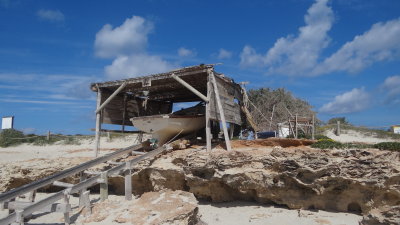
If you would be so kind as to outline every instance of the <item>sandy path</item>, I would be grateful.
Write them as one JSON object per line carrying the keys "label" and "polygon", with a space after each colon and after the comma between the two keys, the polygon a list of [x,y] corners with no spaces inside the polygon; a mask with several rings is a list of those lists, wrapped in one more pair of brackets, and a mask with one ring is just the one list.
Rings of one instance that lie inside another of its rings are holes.
{"label": "sandy path", "polygon": [[[57,144],[41,146],[37,146],[29,144],[25,144],[4,148],[0,148],[0,163],[4,163],[17,162],[40,158],[51,159],[63,157],[63,158],[86,157],[93,157],[94,155],[93,149],[94,145],[93,139],[85,139],[80,141],[80,145],[67,145]],[[101,148],[99,154],[104,155],[109,153],[113,150],[130,146],[137,143],[136,135],[128,136],[114,139],[111,141],[107,141],[107,138],[101,138],[100,144]]]}
{"label": "sandy path", "polygon": [[351,130],[347,130],[343,132],[338,136],[331,130],[329,130],[325,135],[333,140],[338,141],[343,143],[356,142],[360,142],[365,143],[374,144],[382,142],[388,142],[399,141],[388,138],[384,139],[365,135],[359,132],[358,132]]}
{"label": "sandy path", "polygon": [[246,202],[234,201],[236,202],[222,203],[215,203],[201,202],[199,206],[199,212],[202,216],[201,219],[205,222],[210,225],[238,224],[245,225],[249,224],[254,225],[273,225],[277,224],[282,225],[324,225],[322,224],[331,225],[358,225],[362,217],[358,215],[347,213],[337,213],[324,211],[294,210],[259,204],[252,202]]}

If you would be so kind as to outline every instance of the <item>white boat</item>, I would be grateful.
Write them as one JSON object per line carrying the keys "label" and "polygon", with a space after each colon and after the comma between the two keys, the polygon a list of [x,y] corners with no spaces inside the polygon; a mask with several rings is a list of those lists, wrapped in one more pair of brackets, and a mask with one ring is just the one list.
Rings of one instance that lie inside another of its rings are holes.
{"label": "white boat", "polygon": [[158,115],[139,117],[135,117],[130,119],[133,124],[133,126],[144,132],[148,133],[152,133],[152,137],[157,140],[158,147],[168,142],[176,136],[183,134],[188,134],[198,130],[205,127],[205,119],[204,115],[185,115],[165,114]]}

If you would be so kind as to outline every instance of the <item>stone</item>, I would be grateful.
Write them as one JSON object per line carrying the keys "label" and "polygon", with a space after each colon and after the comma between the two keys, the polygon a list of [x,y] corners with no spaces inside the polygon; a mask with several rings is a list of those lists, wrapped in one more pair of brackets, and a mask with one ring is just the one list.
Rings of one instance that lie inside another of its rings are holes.
{"label": "stone", "polygon": [[324,150],[298,146],[287,148],[259,147],[255,149],[237,149],[231,152],[214,149],[211,153],[201,150],[188,149],[175,151],[162,156],[151,162],[136,167],[136,171],[133,175],[133,190],[135,194],[166,189],[190,191],[198,198],[218,202],[237,200],[246,200],[283,205],[291,209],[318,209],[330,211],[347,212],[366,215],[374,208],[398,206],[400,202],[400,152],[381,151],[376,149]]}

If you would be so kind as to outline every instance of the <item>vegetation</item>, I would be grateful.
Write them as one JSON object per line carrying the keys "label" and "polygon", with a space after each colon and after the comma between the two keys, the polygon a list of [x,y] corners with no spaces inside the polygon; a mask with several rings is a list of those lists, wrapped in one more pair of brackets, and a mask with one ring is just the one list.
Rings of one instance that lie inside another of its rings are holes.
{"label": "vegetation", "polygon": [[[269,88],[262,88],[258,89],[253,89],[248,91],[249,100],[253,103],[249,103],[249,109],[254,119],[256,124],[263,130],[271,130],[276,129],[278,123],[286,122],[290,116],[298,114],[299,117],[311,117],[316,114],[312,109],[313,107],[306,101],[299,98],[294,97],[291,92],[288,91],[283,88],[279,88],[274,90]],[[270,124],[271,120],[272,111],[274,111],[272,121]]]}
{"label": "vegetation", "polygon": [[24,142],[24,139],[21,139],[25,137],[23,133],[23,132],[13,129],[5,129],[0,132],[0,147],[6,147],[20,144]]}
{"label": "vegetation", "polygon": [[340,124],[347,125],[349,125],[349,123],[346,119],[345,117],[335,117],[330,119],[329,119],[327,123],[328,124],[337,124],[338,121],[340,121]]}
{"label": "vegetation", "polygon": [[[400,140],[400,134],[396,134],[392,132],[386,130],[376,129],[371,129],[371,128],[355,126],[350,124],[341,124],[341,133],[346,133],[350,131],[354,131],[362,134],[368,136],[383,139],[389,139]],[[335,130],[336,128],[336,124],[326,124],[328,125],[317,127],[316,129],[316,133],[319,134],[323,134],[328,130]]]}
{"label": "vegetation", "polygon": [[384,142],[376,144],[375,143],[374,147],[379,149],[382,150],[383,150],[400,151],[400,143],[398,142]]}
{"label": "vegetation", "polygon": [[56,144],[73,145],[79,145],[83,139],[91,138],[93,136],[73,135],[67,135],[67,136],[59,134],[52,134],[48,140],[46,136],[40,136],[32,134],[24,135],[23,132],[13,129],[5,129],[0,132],[0,147],[6,147],[18,145],[23,143],[27,143],[40,146],[44,145],[48,145],[58,143]]}
{"label": "vegetation", "polygon": [[343,148],[343,144],[339,142],[337,142],[331,139],[323,139],[319,140],[310,146],[314,148],[327,149],[331,149],[335,148],[339,149]]}
{"label": "vegetation", "polygon": [[333,148],[340,149],[358,149],[373,148],[377,148],[381,150],[398,151],[400,151],[400,143],[398,142],[384,142],[376,144],[370,144],[350,143],[343,143],[335,141],[331,139],[323,139],[319,140],[315,143],[310,146],[314,148],[327,149],[335,149]]}

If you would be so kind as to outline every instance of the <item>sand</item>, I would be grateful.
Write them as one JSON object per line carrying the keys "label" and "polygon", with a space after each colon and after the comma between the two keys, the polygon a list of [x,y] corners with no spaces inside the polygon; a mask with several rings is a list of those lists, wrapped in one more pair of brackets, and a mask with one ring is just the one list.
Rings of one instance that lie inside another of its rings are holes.
{"label": "sand", "polygon": [[399,141],[388,138],[385,139],[369,136],[356,131],[351,130],[347,130],[344,132],[342,132],[338,137],[332,130],[328,130],[330,131],[327,131],[326,136],[336,141],[344,143],[357,142],[363,143],[374,144],[382,142],[388,142]]}
{"label": "sand", "polygon": [[[4,148],[0,148],[0,163],[20,162],[29,160],[34,159],[46,158],[47,159],[53,159],[63,157],[63,158],[86,157],[94,157],[94,143],[93,139],[82,139],[79,145],[65,145],[60,143],[56,143],[52,145],[37,146],[30,144],[25,144]],[[137,135],[130,135],[125,137],[116,138],[110,141],[108,141],[106,137],[102,137],[100,141],[100,147],[99,155],[104,155],[109,153],[115,150],[129,146],[137,143]]]}
{"label": "sand", "polygon": [[[286,208],[268,205],[264,205],[253,202],[236,201],[227,203],[213,203],[202,201],[199,204],[199,209],[200,219],[209,225],[222,225],[229,224],[252,225],[273,225],[277,224],[284,225],[358,225],[362,217],[359,215],[348,213],[339,213],[323,211],[297,210],[291,210]],[[116,225],[125,225],[121,223],[114,222],[114,217],[125,204],[124,196],[109,195],[109,199],[116,200],[121,202],[121,207],[117,209],[112,209],[109,214],[104,220],[97,222],[84,223],[82,222],[85,217],[78,206],[78,197],[71,197],[70,202],[72,205],[71,224],[82,225],[80,224],[93,225],[99,225],[103,224]],[[63,213],[34,213],[32,219],[24,224],[63,224]],[[99,194],[91,194],[91,199],[92,203],[99,202]],[[43,193],[38,193],[37,198],[42,199],[50,195]],[[0,211],[0,217],[6,216],[6,211]],[[136,201],[135,197],[132,201]]]}

